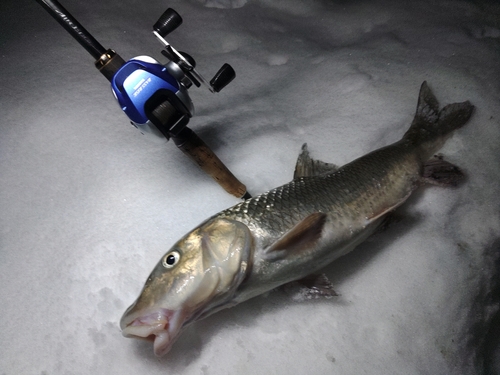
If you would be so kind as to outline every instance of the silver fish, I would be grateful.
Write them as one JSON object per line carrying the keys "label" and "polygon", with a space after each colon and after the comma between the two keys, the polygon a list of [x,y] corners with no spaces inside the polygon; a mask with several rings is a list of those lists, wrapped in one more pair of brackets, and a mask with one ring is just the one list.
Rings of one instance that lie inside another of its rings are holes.
{"label": "silver fish", "polygon": [[209,218],[178,241],[161,259],[148,278],[139,297],[125,312],[120,323],[124,337],[154,339],[154,353],[160,357],[168,352],[184,327],[215,312],[235,305],[284,284],[307,277],[351,250],[375,231],[383,222],[386,215],[404,202],[414,190],[426,182],[444,186],[456,184],[463,175],[458,168],[433,155],[443,144],[452,131],[464,125],[470,117],[474,108],[469,101],[447,105],[441,111],[434,95],[425,81],[421,86],[416,114],[411,126],[400,141],[367,154],[339,168],[309,158],[307,148],[303,147],[292,182],[240,203]]}

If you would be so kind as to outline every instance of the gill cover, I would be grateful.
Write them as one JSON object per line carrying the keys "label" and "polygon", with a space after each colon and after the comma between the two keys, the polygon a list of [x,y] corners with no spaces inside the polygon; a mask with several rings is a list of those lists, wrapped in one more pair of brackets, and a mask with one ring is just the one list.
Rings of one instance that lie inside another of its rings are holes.
{"label": "gill cover", "polygon": [[205,305],[204,310],[215,305],[220,304],[223,300],[230,299],[236,289],[244,279],[248,271],[252,245],[252,237],[247,226],[237,221],[225,219],[215,219],[201,227],[197,237],[202,253],[202,262],[201,266],[203,274],[201,282],[191,296],[191,302]]}
{"label": "gill cover", "polygon": [[252,247],[252,237],[246,225],[233,220],[214,218],[201,225],[183,238],[168,252],[161,258],[146,282],[140,295],[133,305],[129,307],[122,317],[121,323],[122,329],[141,316],[147,316],[161,310],[175,311],[182,310],[184,318],[183,325],[194,320],[213,306],[219,306],[231,298],[234,291],[243,280],[248,270],[250,254]]}

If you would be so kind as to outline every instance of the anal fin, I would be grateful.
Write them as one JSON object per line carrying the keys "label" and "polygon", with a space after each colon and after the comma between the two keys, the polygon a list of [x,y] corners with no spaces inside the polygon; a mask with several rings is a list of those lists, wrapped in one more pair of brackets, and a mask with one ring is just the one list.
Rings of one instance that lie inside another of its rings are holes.
{"label": "anal fin", "polygon": [[447,187],[452,186],[456,186],[460,183],[465,179],[465,175],[460,168],[444,160],[441,155],[436,155],[425,163],[424,166],[422,178],[423,182],[435,185]]}

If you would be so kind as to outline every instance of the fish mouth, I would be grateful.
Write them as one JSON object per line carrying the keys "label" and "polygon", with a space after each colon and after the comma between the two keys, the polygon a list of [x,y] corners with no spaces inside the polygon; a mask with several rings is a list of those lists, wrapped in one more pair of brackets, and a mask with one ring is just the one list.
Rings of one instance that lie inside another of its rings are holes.
{"label": "fish mouth", "polygon": [[156,356],[160,357],[169,352],[172,346],[181,333],[187,315],[180,310],[173,310],[161,309],[154,312],[130,318],[124,317],[120,323],[122,330],[122,336],[129,338],[134,338],[143,339],[154,342],[154,352]]}

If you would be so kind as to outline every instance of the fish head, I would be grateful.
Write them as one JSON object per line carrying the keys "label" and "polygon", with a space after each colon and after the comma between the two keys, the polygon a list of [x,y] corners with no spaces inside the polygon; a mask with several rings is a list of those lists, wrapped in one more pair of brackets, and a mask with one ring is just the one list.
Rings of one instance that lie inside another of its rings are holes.
{"label": "fish head", "polygon": [[207,221],[178,241],[160,260],[148,278],[139,297],[126,311],[119,322],[124,337],[142,338],[154,341],[154,352],[158,357],[167,353],[185,326],[216,311],[229,306],[236,290],[248,273],[253,245],[252,236],[247,226],[235,220],[215,218]]}

